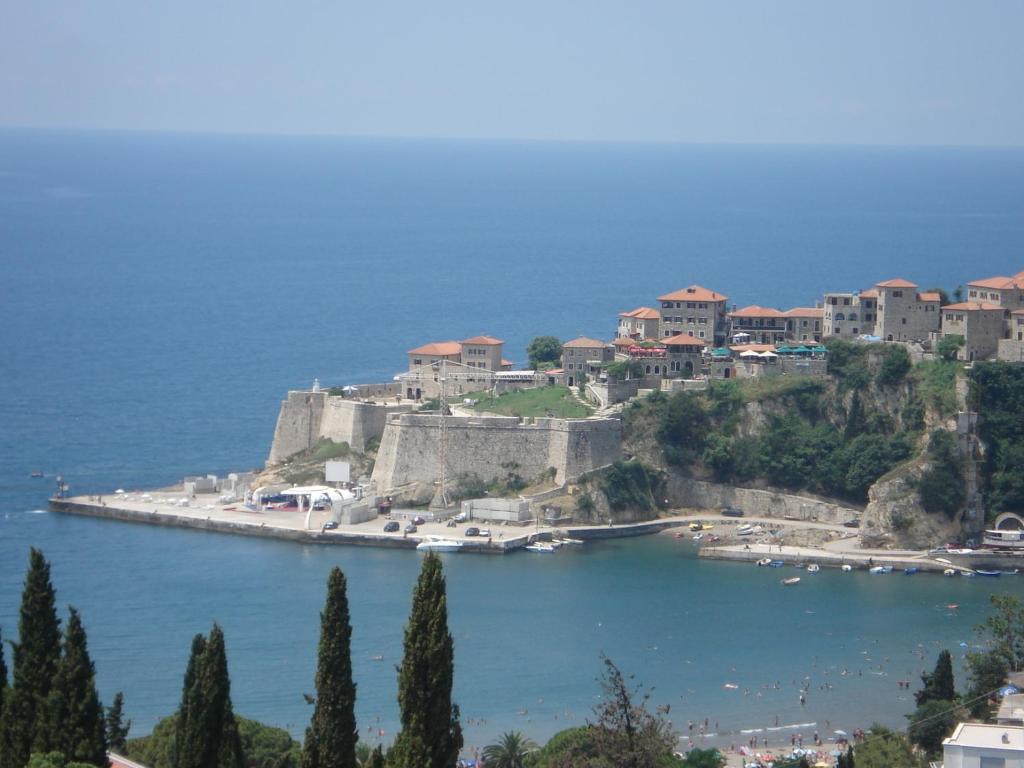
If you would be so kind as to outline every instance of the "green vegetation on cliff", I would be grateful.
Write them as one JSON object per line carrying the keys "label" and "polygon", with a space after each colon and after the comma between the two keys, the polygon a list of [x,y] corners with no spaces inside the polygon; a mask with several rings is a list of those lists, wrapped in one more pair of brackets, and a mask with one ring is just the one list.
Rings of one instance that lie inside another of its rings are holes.
{"label": "green vegetation on cliff", "polygon": [[1024,464],[1024,366],[1018,363],[991,362],[975,364],[970,374],[972,407],[979,415],[979,434],[986,448],[982,477],[987,509],[991,515],[1005,510],[1024,511],[1024,474],[1020,469]]}
{"label": "green vegetation on cliff", "polygon": [[[828,377],[790,376],[714,381],[705,392],[677,393],[669,397],[658,392],[624,410],[624,432],[628,450],[681,471],[725,483],[758,483],[795,491],[808,491],[857,503],[866,503],[870,487],[879,479],[916,455],[928,444],[931,467],[920,487],[928,509],[953,516],[964,503],[962,473],[951,436],[936,426],[955,412],[957,363],[939,360],[913,365],[904,347],[834,341],[829,346]],[[929,424],[937,434],[932,440],[921,440]]]}

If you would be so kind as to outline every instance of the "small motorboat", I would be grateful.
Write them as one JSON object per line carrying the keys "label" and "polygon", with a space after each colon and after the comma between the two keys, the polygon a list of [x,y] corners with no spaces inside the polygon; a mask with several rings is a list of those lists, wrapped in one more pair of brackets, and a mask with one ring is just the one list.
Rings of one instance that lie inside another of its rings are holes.
{"label": "small motorboat", "polygon": [[950,603],[945,607],[949,610],[955,610],[959,608],[959,605],[955,603]]}
{"label": "small motorboat", "polygon": [[799,584],[801,580],[800,577],[790,577],[792,578],[783,579],[781,582],[783,586],[793,586]]}
{"label": "small motorboat", "polygon": [[30,477],[33,478],[41,478],[45,477],[43,472],[39,470],[34,470],[36,471],[31,472]]}
{"label": "small motorboat", "polygon": [[572,538],[561,538],[556,540],[563,545],[581,546],[584,544],[584,540]]}
{"label": "small motorboat", "polygon": [[888,574],[892,573],[894,567],[890,566],[874,566],[869,569],[869,573],[877,575]]}
{"label": "small motorboat", "polygon": [[745,524],[736,529],[736,534],[739,536],[748,536],[754,534],[754,527],[749,524]]}
{"label": "small motorboat", "polygon": [[542,553],[548,554],[556,552],[554,548],[544,543],[535,543],[526,546],[523,548],[527,551],[535,553]]}
{"label": "small motorboat", "polygon": [[844,572],[850,572],[853,570],[853,566],[849,564],[843,564],[840,569]]}
{"label": "small motorboat", "polygon": [[975,571],[979,576],[992,577],[1001,577],[1001,572],[999,571],[983,570],[979,569]]}
{"label": "small motorboat", "polygon": [[780,560],[772,560],[769,564],[770,567],[776,568],[780,568],[784,566],[784,561]]}
{"label": "small motorboat", "polygon": [[806,569],[808,573],[819,573],[820,569],[819,565],[815,563],[810,563]]}
{"label": "small motorboat", "polygon": [[703,539],[705,534],[701,533],[696,533],[698,534],[693,535],[692,540],[695,541],[699,541]]}
{"label": "small motorboat", "polygon": [[463,547],[462,542],[456,540],[437,537],[431,537],[422,541],[417,545],[416,549],[422,551],[447,552],[454,552],[458,551]]}
{"label": "small motorboat", "polygon": [[912,575],[916,574],[921,570],[917,567],[908,567],[904,569],[904,575]]}
{"label": "small motorboat", "polygon": [[694,532],[703,530],[704,526],[701,522],[697,521],[689,523],[689,529]]}
{"label": "small motorboat", "polygon": [[770,558],[765,557],[765,558],[760,559],[755,563],[760,567],[765,567],[770,566],[772,562]]}
{"label": "small motorboat", "polygon": [[952,577],[957,575],[957,571],[952,568],[947,568],[943,570],[943,575],[947,577]]}

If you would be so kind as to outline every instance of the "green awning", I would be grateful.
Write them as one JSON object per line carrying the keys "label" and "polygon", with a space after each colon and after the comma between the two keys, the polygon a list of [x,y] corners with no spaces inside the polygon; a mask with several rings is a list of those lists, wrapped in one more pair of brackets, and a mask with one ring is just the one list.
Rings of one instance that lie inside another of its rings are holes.
{"label": "green awning", "polygon": [[730,349],[726,348],[717,348],[712,351],[712,356],[724,357],[731,356],[732,353]]}

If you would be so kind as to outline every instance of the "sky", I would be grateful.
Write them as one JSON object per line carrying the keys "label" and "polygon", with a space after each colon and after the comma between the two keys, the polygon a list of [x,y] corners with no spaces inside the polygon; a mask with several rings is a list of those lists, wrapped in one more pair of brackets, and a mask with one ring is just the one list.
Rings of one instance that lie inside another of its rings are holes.
{"label": "sky", "polygon": [[367,0],[363,2],[292,0],[87,0],[0,0],[0,126],[218,132],[672,142],[1021,145],[1024,141],[1024,2],[1020,0],[805,0],[514,0]]}

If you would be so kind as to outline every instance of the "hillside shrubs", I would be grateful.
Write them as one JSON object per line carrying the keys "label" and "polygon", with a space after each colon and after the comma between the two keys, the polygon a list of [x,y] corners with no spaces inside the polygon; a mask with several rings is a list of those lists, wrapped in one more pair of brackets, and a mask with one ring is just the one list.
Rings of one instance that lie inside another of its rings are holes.
{"label": "hillside shrubs", "polygon": [[918,483],[918,490],[922,504],[926,511],[934,513],[941,512],[951,519],[963,506],[966,498],[962,468],[957,454],[955,438],[949,431],[939,430],[930,435],[928,450],[931,466],[922,476]]}
{"label": "hillside shrubs", "polygon": [[1024,464],[1024,365],[1001,362],[977,363],[971,371],[972,398],[975,410],[979,412],[979,433],[986,446],[986,460],[982,470],[988,510],[993,514],[1008,509],[1024,509],[1024,474],[1019,470]]}
{"label": "hillside shrubs", "polygon": [[900,384],[906,377],[912,367],[910,356],[905,347],[896,345],[890,348],[884,358],[876,378],[877,385],[891,387]]}
{"label": "hillside shrubs", "polygon": [[656,505],[656,499],[663,497],[662,490],[664,479],[660,473],[638,461],[616,461],[601,477],[601,489],[607,499],[610,508],[614,511],[629,509],[648,511]]}

